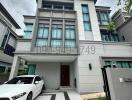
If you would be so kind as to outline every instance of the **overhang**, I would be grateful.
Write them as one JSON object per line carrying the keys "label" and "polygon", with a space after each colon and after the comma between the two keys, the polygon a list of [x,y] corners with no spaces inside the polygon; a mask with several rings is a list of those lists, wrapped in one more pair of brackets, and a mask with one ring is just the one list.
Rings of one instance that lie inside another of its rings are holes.
{"label": "overhang", "polygon": [[74,55],[68,55],[70,56],[64,55],[40,55],[34,54],[36,55],[28,54],[18,54],[19,57],[27,61],[28,62],[32,62],[36,63],[41,62],[72,62],[78,57]]}

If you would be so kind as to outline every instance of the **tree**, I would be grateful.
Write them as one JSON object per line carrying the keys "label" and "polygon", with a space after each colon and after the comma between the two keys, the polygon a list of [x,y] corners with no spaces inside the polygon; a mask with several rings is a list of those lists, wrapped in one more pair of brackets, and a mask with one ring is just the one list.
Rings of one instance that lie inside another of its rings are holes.
{"label": "tree", "polygon": [[123,2],[124,6],[124,10],[131,16],[132,16],[132,0],[125,0],[121,1],[123,0],[118,0],[118,5],[121,5]]}
{"label": "tree", "polygon": [[108,27],[107,25],[108,32],[112,33],[114,30],[114,22],[110,21],[112,22],[109,22]]}

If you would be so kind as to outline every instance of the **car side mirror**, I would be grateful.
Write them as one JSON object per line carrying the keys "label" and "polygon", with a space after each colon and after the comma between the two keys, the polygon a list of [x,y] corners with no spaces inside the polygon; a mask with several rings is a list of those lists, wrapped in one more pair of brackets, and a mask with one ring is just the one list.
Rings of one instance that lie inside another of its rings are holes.
{"label": "car side mirror", "polygon": [[38,84],[39,82],[40,81],[35,81],[35,84]]}

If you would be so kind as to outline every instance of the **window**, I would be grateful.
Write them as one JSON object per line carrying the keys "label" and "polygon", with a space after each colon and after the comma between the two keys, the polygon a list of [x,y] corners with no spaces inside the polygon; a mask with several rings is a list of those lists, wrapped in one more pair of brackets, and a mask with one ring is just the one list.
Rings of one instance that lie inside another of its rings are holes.
{"label": "window", "polygon": [[36,46],[41,47],[49,45],[48,44],[48,40],[44,39],[37,39],[36,44]]}
{"label": "window", "polygon": [[105,61],[105,65],[112,65],[112,62],[110,61]]}
{"label": "window", "polygon": [[62,40],[51,40],[51,46],[54,47],[61,47],[62,45]]}
{"label": "window", "polygon": [[128,63],[132,63],[128,61],[117,61],[116,64],[117,62],[117,67],[122,68],[131,68],[131,65]]}
{"label": "window", "polygon": [[53,9],[62,10],[73,10],[74,6],[73,3],[67,3],[57,2],[53,2],[46,0],[48,1],[44,1],[44,0],[42,2],[42,8],[46,9],[50,9],[55,10]]}
{"label": "window", "polygon": [[118,42],[119,40],[118,34],[112,33],[114,34],[106,33],[101,33],[102,39],[104,41],[109,41]]}
{"label": "window", "polygon": [[7,31],[2,42],[1,48],[2,47],[3,49],[6,45],[7,39],[8,41],[8,37],[10,33],[10,31],[8,29]]}
{"label": "window", "polygon": [[34,77],[16,77],[12,79],[7,82],[6,84],[32,84],[33,78]]}
{"label": "window", "polygon": [[59,39],[63,38],[62,37],[62,25],[52,25],[52,38]]}
{"label": "window", "polygon": [[65,47],[68,48],[75,48],[75,44],[76,46],[75,41],[76,40],[66,40],[65,43]]}
{"label": "window", "polygon": [[[4,37],[5,37],[5,34],[6,34],[5,31],[6,31],[6,25],[4,23],[0,21],[0,47],[3,47],[4,46],[4,44],[2,44],[3,41],[5,41]],[[4,39],[4,40],[3,39]]]}
{"label": "window", "polygon": [[115,63],[116,67],[117,68],[132,68],[132,61],[113,61],[115,62],[109,61],[105,61],[105,65],[109,65],[113,66]]}
{"label": "window", "polygon": [[12,35],[12,32],[9,36],[8,44],[14,48],[16,47],[16,40],[17,42],[16,38]]}
{"label": "window", "polygon": [[69,6],[71,5],[67,6],[69,5],[65,5],[64,8],[66,10],[73,10],[73,5]]}
{"label": "window", "polygon": [[0,73],[4,73],[6,69],[6,67],[4,66],[0,66]]}
{"label": "window", "polygon": [[65,47],[70,48],[75,48],[76,44],[76,40],[75,31],[75,25],[66,25],[65,28]]}
{"label": "window", "polygon": [[84,5],[83,3],[82,7],[83,19],[84,27],[84,31],[91,31],[91,25],[89,13],[88,5]]}
{"label": "window", "polygon": [[32,32],[33,24],[29,23],[26,23],[25,26],[24,35],[24,39],[31,39],[32,37]]}
{"label": "window", "polygon": [[40,47],[44,46],[48,46],[48,42],[49,30],[49,25],[47,24],[39,24],[37,37],[36,44],[36,46]]}
{"label": "window", "polygon": [[108,25],[109,21],[109,16],[107,12],[97,12],[97,14],[98,20],[100,25]]}
{"label": "window", "polygon": [[66,27],[66,31],[65,38],[68,39],[75,39],[75,26],[71,25],[67,25]]}
{"label": "window", "polygon": [[52,27],[52,31],[51,42],[51,46],[54,47],[61,47],[62,45],[62,25],[58,24],[53,24]]}
{"label": "window", "polygon": [[54,9],[59,9],[57,10],[61,9],[62,10],[63,9],[63,5],[54,5]]}
{"label": "window", "polygon": [[43,4],[43,8],[46,9],[52,9],[52,4]]}

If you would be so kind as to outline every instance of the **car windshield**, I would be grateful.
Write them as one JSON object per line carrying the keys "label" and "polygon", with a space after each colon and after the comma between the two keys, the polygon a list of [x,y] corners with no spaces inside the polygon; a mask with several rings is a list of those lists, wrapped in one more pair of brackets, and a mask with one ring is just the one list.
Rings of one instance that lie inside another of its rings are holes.
{"label": "car windshield", "polygon": [[34,77],[16,77],[12,79],[7,82],[6,84],[32,84],[33,78]]}

